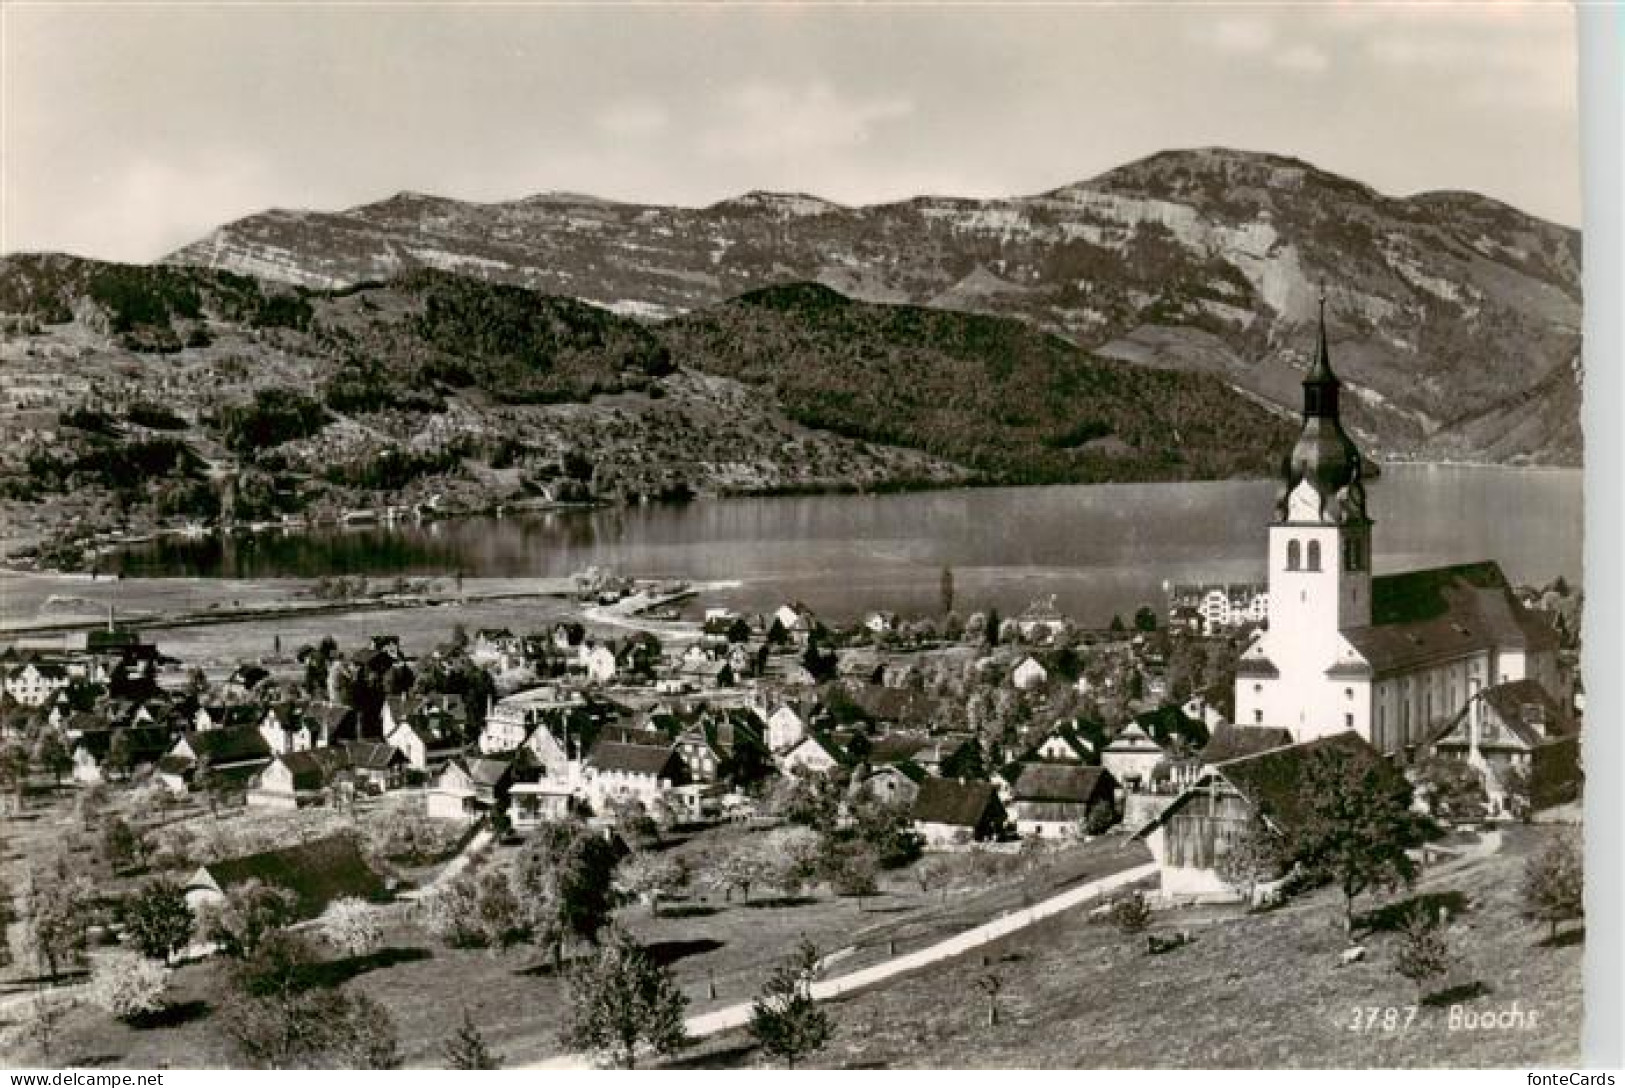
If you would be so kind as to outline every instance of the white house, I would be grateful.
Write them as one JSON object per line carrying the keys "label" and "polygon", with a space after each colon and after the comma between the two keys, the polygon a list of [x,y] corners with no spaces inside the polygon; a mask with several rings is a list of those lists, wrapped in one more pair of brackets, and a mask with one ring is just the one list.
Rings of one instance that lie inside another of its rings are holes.
{"label": "white house", "polygon": [[1012,672],[1011,676],[1014,686],[1020,690],[1031,690],[1039,687],[1046,683],[1048,678],[1048,673],[1036,659],[1029,656],[1021,661]]}
{"label": "white house", "polygon": [[1138,723],[1130,721],[1101,752],[1101,764],[1118,783],[1131,790],[1143,789],[1150,784],[1153,770],[1168,754],[1155,742]]}
{"label": "white house", "polygon": [[651,811],[667,791],[688,781],[686,766],[673,746],[636,744],[600,739],[588,753],[583,770],[586,782],[586,794],[595,812],[603,813],[612,802],[638,801]]}
{"label": "white house", "polygon": [[770,750],[776,753],[785,752],[799,744],[806,734],[806,725],[802,718],[788,703],[774,711],[767,719],[767,739]]}
{"label": "white house", "polygon": [[587,645],[583,644],[578,655],[578,664],[586,673],[590,680],[600,683],[607,683],[615,677],[618,667],[614,652],[608,647],[602,644]]}
{"label": "white house", "polygon": [[4,675],[4,691],[22,706],[37,707],[43,705],[50,696],[68,686],[70,682],[69,670],[64,665],[44,662],[28,662],[8,670]]}

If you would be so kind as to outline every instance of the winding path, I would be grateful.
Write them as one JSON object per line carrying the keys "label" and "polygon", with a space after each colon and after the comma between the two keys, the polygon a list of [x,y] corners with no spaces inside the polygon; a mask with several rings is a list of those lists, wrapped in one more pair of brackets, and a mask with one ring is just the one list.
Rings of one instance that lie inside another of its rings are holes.
{"label": "winding path", "polygon": [[[1082,884],[1024,909],[1007,914],[932,945],[841,976],[812,983],[810,993],[815,1000],[829,1000],[937,962],[956,957],[1067,910],[1156,874],[1159,868],[1152,862]],[[696,1040],[748,1024],[753,1004],[745,1001],[687,1019],[687,1035]],[[529,1069],[589,1069],[595,1066],[590,1055],[571,1053],[520,1066]]]}

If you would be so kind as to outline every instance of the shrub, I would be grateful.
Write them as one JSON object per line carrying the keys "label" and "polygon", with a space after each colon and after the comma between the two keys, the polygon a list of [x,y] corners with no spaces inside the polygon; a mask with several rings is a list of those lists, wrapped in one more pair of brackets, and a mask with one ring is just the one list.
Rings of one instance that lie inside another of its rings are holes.
{"label": "shrub", "polygon": [[1117,899],[1113,904],[1110,913],[1111,920],[1123,933],[1131,935],[1142,932],[1149,925],[1151,918],[1151,910],[1149,902],[1142,892],[1135,891]]}
{"label": "shrub", "polygon": [[98,958],[93,968],[88,997],[93,1004],[119,1019],[129,1020],[158,1011],[163,1005],[163,997],[168,985],[170,970],[163,965],[133,951],[121,950],[108,953]]}

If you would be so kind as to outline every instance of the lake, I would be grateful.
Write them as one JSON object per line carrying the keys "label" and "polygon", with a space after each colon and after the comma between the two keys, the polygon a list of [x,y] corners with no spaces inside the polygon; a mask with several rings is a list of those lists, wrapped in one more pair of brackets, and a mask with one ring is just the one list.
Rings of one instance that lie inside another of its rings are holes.
{"label": "lake", "polygon": [[[846,619],[876,607],[916,614],[938,610],[941,570],[952,568],[960,612],[993,606],[1008,615],[1049,594],[1079,622],[1098,624],[1147,602],[1161,610],[1164,582],[1263,580],[1265,531],[1276,485],[1271,481],[966,489],[869,496],[840,495],[729,499],[659,506],[265,534],[231,539],[168,539],[123,551],[111,564],[126,575],[258,578],[334,574],[561,575],[599,564],[630,574],[737,581],[739,586],[709,595],[706,603],[756,610],[797,598],[829,618]],[[1578,585],[1581,575],[1582,471],[1573,469],[1401,465],[1388,467],[1369,489],[1377,573],[1490,558],[1498,560],[1514,583],[1545,583],[1560,574]]]}

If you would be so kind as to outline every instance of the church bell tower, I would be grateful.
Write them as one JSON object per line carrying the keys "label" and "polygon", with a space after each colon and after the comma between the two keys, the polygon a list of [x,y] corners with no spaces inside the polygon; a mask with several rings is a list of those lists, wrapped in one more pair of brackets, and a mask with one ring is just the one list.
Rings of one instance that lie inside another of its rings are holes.
{"label": "church bell tower", "polygon": [[1349,728],[1369,732],[1369,674],[1360,672],[1358,657],[1344,633],[1372,624],[1371,521],[1367,513],[1361,452],[1342,427],[1339,416],[1341,384],[1331,367],[1323,295],[1321,299],[1315,359],[1303,382],[1303,418],[1300,433],[1282,463],[1276,501],[1268,533],[1269,621],[1261,635],[1242,653],[1236,674],[1236,723],[1286,727],[1298,742]]}
{"label": "church bell tower", "polygon": [[1321,294],[1316,359],[1303,384],[1303,427],[1293,448],[1283,461],[1269,544],[1270,627],[1308,638],[1369,625],[1371,618],[1371,520],[1367,514],[1361,452],[1340,425],[1339,404],[1341,385],[1330,364],[1325,316],[1325,294]]}

